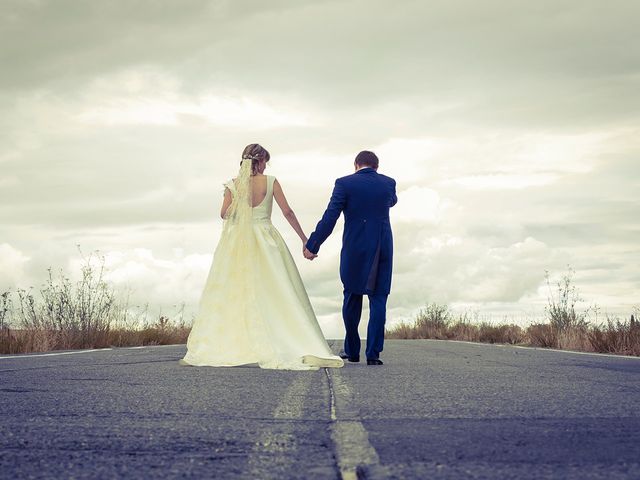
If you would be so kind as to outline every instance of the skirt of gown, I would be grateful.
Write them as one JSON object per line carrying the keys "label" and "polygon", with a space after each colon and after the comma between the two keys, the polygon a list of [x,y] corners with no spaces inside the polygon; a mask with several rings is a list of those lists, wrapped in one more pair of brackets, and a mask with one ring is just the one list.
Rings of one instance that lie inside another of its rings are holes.
{"label": "skirt of gown", "polygon": [[213,260],[199,304],[198,310],[187,344],[188,351],[181,363],[196,366],[233,366],[256,363],[264,369],[316,370],[322,367],[343,367],[344,361],[330,350],[321,330],[296,265],[282,237],[270,221],[266,219],[252,224],[253,233],[252,258],[248,268],[238,268],[238,259],[242,259],[242,252],[234,251],[239,243],[235,241],[233,225],[223,233],[214,254]]}

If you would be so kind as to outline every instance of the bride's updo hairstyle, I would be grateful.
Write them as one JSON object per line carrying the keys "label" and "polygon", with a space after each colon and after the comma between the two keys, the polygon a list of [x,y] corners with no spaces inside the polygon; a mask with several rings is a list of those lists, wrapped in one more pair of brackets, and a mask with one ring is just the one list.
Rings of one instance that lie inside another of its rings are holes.
{"label": "bride's updo hairstyle", "polygon": [[260,162],[268,162],[270,158],[269,152],[263,147],[259,144],[255,143],[246,146],[243,152],[242,156],[242,160],[251,160],[252,164],[251,165],[252,174],[254,175],[259,172],[257,169]]}

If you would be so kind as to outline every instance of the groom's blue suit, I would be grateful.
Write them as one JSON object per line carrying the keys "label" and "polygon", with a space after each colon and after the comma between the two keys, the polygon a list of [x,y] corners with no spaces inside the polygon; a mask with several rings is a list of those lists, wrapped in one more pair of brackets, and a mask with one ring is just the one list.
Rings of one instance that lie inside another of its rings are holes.
{"label": "groom's blue suit", "polygon": [[383,348],[387,296],[390,292],[392,272],[393,240],[389,216],[389,210],[397,201],[395,180],[379,173],[373,168],[362,168],[354,174],[337,179],[328,207],[306,244],[306,248],[313,253],[317,253],[321,245],[331,233],[341,213],[344,212],[345,221],[340,262],[340,275],[344,288],[343,316],[346,332],[344,351],[350,357],[358,357],[360,350],[360,338],[358,332],[358,325],[360,320],[363,294],[369,295],[370,315],[367,333],[366,359],[377,359]]}

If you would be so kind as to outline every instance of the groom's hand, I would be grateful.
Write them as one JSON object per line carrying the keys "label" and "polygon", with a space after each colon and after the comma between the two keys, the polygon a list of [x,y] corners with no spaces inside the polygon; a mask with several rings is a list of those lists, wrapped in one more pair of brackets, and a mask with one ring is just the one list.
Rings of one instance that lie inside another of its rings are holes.
{"label": "groom's hand", "polygon": [[306,259],[311,260],[312,260],[318,256],[319,255],[315,254],[310,251],[305,247],[303,250],[303,254]]}

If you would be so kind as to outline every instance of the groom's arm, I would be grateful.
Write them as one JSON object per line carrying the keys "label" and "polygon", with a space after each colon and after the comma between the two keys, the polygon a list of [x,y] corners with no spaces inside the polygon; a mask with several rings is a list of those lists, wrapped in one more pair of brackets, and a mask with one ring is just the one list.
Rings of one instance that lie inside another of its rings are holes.
{"label": "groom's arm", "polygon": [[315,230],[310,236],[306,244],[306,248],[312,253],[317,254],[321,245],[328,237],[332,232],[338,219],[346,204],[346,194],[344,188],[338,179],[335,184],[328,206],[321,219],[318,223]]}
{"label": "groom's arm", "polygon": [[392,179],[392,194],[390,207],[392,207],[396,204],[398,199],[397,200],[396,188],[396,184],[395,180]]}

